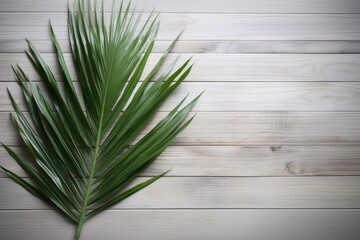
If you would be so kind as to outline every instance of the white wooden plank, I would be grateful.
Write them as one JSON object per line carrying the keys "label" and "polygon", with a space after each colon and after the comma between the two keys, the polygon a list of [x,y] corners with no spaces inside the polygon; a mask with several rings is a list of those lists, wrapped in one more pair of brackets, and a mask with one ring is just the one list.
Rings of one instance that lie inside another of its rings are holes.
{"label": "white wooden plank", "polygon": [[[187,80],[186,81],[246,81],[256,82],[257,81],[289,81],[293,82],[300,81],[360,81],[360,54],[182,54],[177,66],[180,66],[183,62],[192,57],[195,64]],[[0,53],[0,80],[5,81],[14,81],[14,74],[10,65],[19,64],[32,81],[39,81],[40,77],[36,72],[26,55],[22,53]],[[57,58],[54,53],[44,53],[42,56],[54,72],[57,79],[61,80],[62,74],[58,68]],[[159,53],[153,53],[150,58],[144,73],[144,76],[150,72],[162,55]],[[76,76],[72,58],[70,53],[66,53],[65,58],[68,63],[72,76]],[[167,61],[164,64],[164,69],[180,55],[178,54],[170,54]]]}
{"label": "white wooden plank", "polygon": [[[161,13],[161,26],[157,40],[171,40],[175,38],[181,30],[185,29],[180,39],[183,40],[296,40],[360,40],[360,14],[261,14],[193,14]],[[26,37],[30,39],[42,40],[50,38],[49,31],[49,18],[55,26],[55,30],[59,39],[67,39],[66,14],[62,13],[0,13],[0,40],[13,39],[23,39]]]}
{"label": "white wooden plank", "polygon": [[[100,239],[109,240],[116,239],[137,240],[141,239],[152,240],[182,240],[186,239],[199,240],[238,240],[239,236],[243,240],[285,240],[289,239],[296,240],[355,240],[360,238],[360,210],[354,210],[261,210],[243,209],[239,210],[113,210],[107,211],[85,223],[82,235],[82,239],[96,240]],[[0,224],[1,238],[24,240],[28,239],[49,240],[64,240],[72,239],[75,232],[75,226],[67,221],[57,213],[52,211],[0,211],[0,219],[4,219]]]}
{"label": "white wooden plank", "polygon": [[[187,0],[178,1],[156,0],[131,0],[132,4],[136,5],[138,10],[151,11],[155,8],[164,12],[188,12],[239,13],[360,13],[360,5],[358,0],[344,0],[340,1],[334,0],[305,0],[301,1],[295,0],[255,0],[251,1],[241,0],[224,0],[220,1],[208,0],[199,0],[195,1]],[[62,11],[66,11],[67,7],[67,0],[18,0],[14,1],[10,0],[2,0],[0,11],[49,11],[53,12]],[[112,1],[108,0],[104,2],[107,10],[111,10]],[[70,4],[74,2],[74,0],[70,0]],[[117,1],[118,5],[122,1]]]}
{"label": "white wooden plank", "polygon": [[[326,144],[343,145],[350,145],[359,144],[359,136],[360,128],[358,124],[360,116],[360,113],[257,113],[253,112],[243,113],[202,113],[200,112],[190,126],[175,140],[175,144],[196,145],[239,145],[259,145],[263,144],[276,145],[322,145]],[[10,144],[14,145],[19,144],[18,138],[13,136],[14,131],[8,114],[4,113],[0,115],[3,129],[8,129],[1,134],[3,140]],[[156,116],[153,122],[152,126],[166,115],[162,113]]]}
{"label": "white wooden plank", "polygon": [[[327,177],[323,177],[238,177],[228,177],[224,178],[214,177],[165,177],[160,179],[155,183],[130,197],[122,202],[113,207],[116,209],[139,208],[199,208],[203,209],[208,208],[360,208],[360,176],[347,176]],[[0,209],[49,209],[49,206],[31,195],[11,180],[7,178],[0,178]],[[140,177],[132,184],[135,184],[146,179]]]}
{"label": "white wooden plank", "polygon": [[[302,53],[307,54],[311,53],[324,54],[334,54],[347,53],[349,54],[360,53],[360,41],[178,41],[172,52],[177,53],[283,53]],[[23,53],[27,47],[26,40],[0,40],[0,53],[10,53],[19,52]],[[49,40],[33,40],[32,42],[36,45],[41,52],[54,52],[53,43]],[[164,52],[169,45],[171,41],[156,41],[153,51],[156,52]],[[60,43],[64,52],[70,52],[70,48],[67,40],[60,40]]]}
{"label": "white wooden plank", "polygon": [[[360,82],[342,82],[335,83],[313,82],[230,82],[184,82],[164,104],[160,109],[162,111],[169,111],[184,97],[189,93],[189,99],[196,96],[205,90],[199,101],[194,109],[196,111],[219,111],[223,112],[230,111],[360,111]],[[11,111],[12,107],[7,94],[6,87],[11,91],[20,108],[24,109],[22,95],[18,85],[13,82],[2,82],[0,85],[0,111]]]}
{"label": "white wooden plank", "polygon": [[[360,146],[245,146],[170,146],[154,163],[141,174],[141,176],[154,176],[171,169],[167,176],[308,176],[331,175],[360,175]],[[26,174],[8,154],[3,148],[0,148],[0,165],[24,177]],[[26,158],[32,159],[23,147],[13,147],[14,150]],[[0,177],[7,177],[4,172],[0,170]]]}
{"label": "white wooden plank", "polygon": [[[307,113],[295,112],[282,113],[274,112],[241,112],[235,113],[224,112],[220,113],[216,112],[199,112],[191,124],[175,139],[174,144],[179,145],[240,145],[251,146],[256,145],[275,146],[304,145],[312,146],[317,145],[360,145],[360,113],[345,112],[343,113],[330,112],[326,113],[315,113],[311,112]],[[2,142],[11,145],[17,145],[22,144],[11,121],[10,113],[0,113],[0,129],[4,129],[0,133],[0,138]],[[164,117],[167,113],[159,113],[155,117],[149,127],[153,126]]]}

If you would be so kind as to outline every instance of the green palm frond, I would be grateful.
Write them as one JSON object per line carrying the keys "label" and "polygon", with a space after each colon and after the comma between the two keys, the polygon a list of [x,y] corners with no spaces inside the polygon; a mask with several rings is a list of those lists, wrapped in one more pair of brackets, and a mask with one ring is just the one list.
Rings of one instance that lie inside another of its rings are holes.
{"label": "green palm frond", "polygon": [[9,91],[9,96],[14,109],[12,116],[17,129],[26,147],[31,153],[34,161],[27,161],[3,144],[7,151],[29,176],[30,183],[9,170],[3,168],[9,177],[35,196],[47,202],[77,224],[76,238],[79,238],[84,220],[118,203],[159,179],[164,173],[130,188],[127,187],[128,183],[159,156],[180,132],[189,125],[194,117],[187,117],[199,96],[182,107],[185,98],[163,119],[141,138],[137,141],[139,135],[149,123],[161,105],[187,77],[191,70],[190,59],[174,70],[175,60],[166,71],[159,74],[160,69],[177,38],[147,75],[143,72],[152,51],[159,26],[157,15],[151,14],[143,24],[141,20],[141,14],[134,13],[129,4],[115,12],[115,7],[109,15],[95,3],[78,1],[73,11],[68,7],[68,30],[72,55],[78,81],[75,85],[65,61],[60,45],[52,28],[51,35],[56,50],[58,63],[63,76],[61,81],[57,79],[35,46],[28,40],[29,49],[26,53],[33,66],[42,78],[45,88],[31,81],[19,66],[13,67],[17,81],[22,90],[29,115],[23,113]]}

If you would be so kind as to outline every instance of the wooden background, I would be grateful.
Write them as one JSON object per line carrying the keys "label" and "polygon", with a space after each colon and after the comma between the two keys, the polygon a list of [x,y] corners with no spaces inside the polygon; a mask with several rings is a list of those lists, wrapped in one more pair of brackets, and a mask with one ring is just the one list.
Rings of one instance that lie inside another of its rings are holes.
{"label": "wooden background", "polygon": [[[137,7],[148,12],[155,6],[161,11],[162,25],[154,54],[151,59],[152,64],[178,32],[186,28],[170,59],[183,52],[182,59],[192,55],[197,62],[187,81],[165,105],[157,118],[163,116],[179,98],[189,92],[193,95],[206,90],[197,107],[198,115],[192,124],[141,178],[151,176],[172,168],[171,172],[155,184],[88,222],[84,227],[83,239],[121,239],[238,240],[277,240],[360,239],[360,0],[170,0],[135,0]],[[49,40],[49,19],[51,18],[65,51],[69,52],[66,31],[66,0],[0,0],[0,139],[21,152],[21,144],[10,121],[9,112],[11,108],[5,89],[10,88],[20,101],[20,93],[15,84],[10,64],[19,63],[35,82],[39,80],[23,53],[26,37],[34,41],[51,65],[56,68],[52,45]],[[0,239],[72,239],[75,227],[0,173]],[[25,175],[1,147],[0,152],[0,164]]]}

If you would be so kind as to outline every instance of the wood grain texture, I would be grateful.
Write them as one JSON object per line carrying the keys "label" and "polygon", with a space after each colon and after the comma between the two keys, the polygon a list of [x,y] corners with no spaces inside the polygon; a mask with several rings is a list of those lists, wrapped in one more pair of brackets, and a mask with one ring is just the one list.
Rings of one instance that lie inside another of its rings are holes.
{"label": "wood grain texture", "polygon": [[[242,240],[286,240],[290,239],[295,240],[357,240],[360,236],[360,210],[350,210],[269,210],[247,209],[231,210],[138,210],[134,211],[124,210],[113,210],[104,212],[96,218],[90,219],[84,227],[83,238],[91,240],[102,239],[106,240],[119,239],[136,240],[140,239],[153,240],[168,240],[170,235],[173,240],[191,239],[196,240],[216,240],[220,239],[233,240],[238,240],[240,235]],[[0,211],[0,219],[6,219],[6,221],[0,221],[0,229],[3,239],[26,240],[34,239],[45,240],[63,240],[72,239],[74,232],[73,226],[56,213],[52,211]]]}
{"label": "wood grain texture", "polygon": [[[360,113],[356,112],[350,112],[342,113],[334,112],[314,113],[288,112],[289,113],[276,112],[198,112],[196,117],[188,128],[181,133],[173,143],[175,145],[215,145],[235,145],[252,146],[257,145],[278,146],[305,145],[309,146],[320,145],[360,145]],[[5,144],[12,145],[18,145],[22,144],[14,127],[9,113],[0,113],[0,128],[4,130],[0,132],[0,138]],[[156,115],[149,127],[153,126],[167,114],[163,112]],[[147,128],[144,133],[151,128]]]}
{"label": "wood grain texture", "polygon": [[[311,83],[303,82],[227,82],[185,82],[164,104],[160,109],[162,111],[169,111],[183,98],[188,94],[190,99],[205,91],[201,98],[194,109],[194,111],[220,111],[222,112],[231,111],[318,111],[322,112],[327,111],[360,111],[360,82],[343,82],[327,83],[315,82]],[[6,91],[7,87],[11,92],[21,108],[24,109],[22,94],[17,84],[13,82],[0,82],[0,111],[5,112],[12,111],[12,107]]]}
{"label": "wood grain texture", "polygon": [[[194,121],[159,158],[156,162],[135,180],[139,181],[172,168],[168,175],[146,189],[88,222],[84,228],[83,239],[206,240],[356,240],[360,238],[360,0],[221,0],[184,0],[180,1],[158,0],[131,0],[139,9],[150,12],[154,6],[161,11],[161,29],[150,62],[150,67],[181,30],[186,30],[169,57],[169,62],[182,52],[181,61],[193,55],[196,63],[190,76],[156,116],[152,125],[189,92],[191,97],[205,90],[204,95],[194,111],[198,112]],[[66,25],[66,0],[0,0],[0,140],[11,145],[18,152],[29,158],[10,120],[9,113],[12,109],[5,88],[10,88],[24,110],[21,94],[15,83],[10,64],[19,63],[35,82],[40,80],[23,53],[26,46],[25,37],[34,41],[60,80],[49,32],[50,18],[59,37],[72,73]],[[14,183],[0,171],[0,239],[72,239],[74,227],[62,217]],[[9,168],[22,176],[26,175],[0,146],[0,165]],[[111,0],[106,0],[105,9],[110,10]]]}
{"label": "wood grain texture", "polygon": [[[113,207],[112,209],[163,208],[171,208],[182,209],[195,208],[199,209],[214,208],[342,208],[360,208],[360,176],[324,177],[322,177],[237,177],[228,177],[224,178],[214,177],[165,177],[160,179],[155,183]],[[49,206],[31,195],[11,180],[7,178],[0,178],[0,209],[14,210],[17,209],[49,209]],[[143,180],[145,178],[139,177],[132,183],[135,184]]]}
{"label": "wood grain texture", "polygon": [[[199,0],[195,1],[187,0],[183,0],[178,2],[165,0],[131,0],[132,4],[136,5],[139,10],[143,10],[149,12],[153,10],[154,6],[164,12],[188,12],[205,13],[209,12],[214,13],[360,13],[360,4],[358,0],[344,0],[340,1],[334,0],[305,0],[301,1],[295,0],[255,0],[251,1],[241,0],[224,0],[220,1],[208,0]],[[15,1],[9,0],[2,0],[0,11],[28,11],[30,12],[37,11],[51,12],[66,11],[67,7],[67,0],[19,0]],[[108,0],[105,5],[106,9],[110,10],[112,5],[112,1]],[[74,0],[69,0],[70,4],[74,2]],[[118,1],[118,6],[120,1]]]}
{"label": "wood grain texture", "polygon": [[[171,146],[148,168],[140,176],[154,176],[171,169],[167,176],[215,176],[219,177],[232,176],[258,176],[262,177],[271,176],[312,176],[335,175],[360,175],[360,146],[288,146],[271,145],[267,146]],[[27,176],[26,174],[1,146],[0,151],[0,165],[22,176]],[[31,160],[30,155],[21,147],[12,147],[12,149],[23,156],[27,159]],[[6,177],[6,175],[0,170],[0,177]]]}
{"label": "wood grain texture", "polygon": [[[186,81],[207,82],[241,82],[277,82],[281,81],[292,82],[338,82],[353,81],[360,82],[360,54],[184,54],[181,55],[177,66],[180,66],[183,62],[192,57],[192,61],[196,63],[193,68],[191,74]],[[26,55],[22,53],[0,53],[0,80],[5,81],[14,81],[14,74],[10,64],[19,64],[32,81],[40,81],[40,77],[36,72]],[[62,74],[58,68],[58,64],[56,55],[52,53],[41,54],[53,71],[58,80],[61,80]],[[149,60],[148,65],[145,69],[144,76],[150,72],[162,55],[159,53],[153,53]],[[72,57],[69,52],[65,57],[73,77],[77,75],[72,61]],[[167,60],[163,66],[169,66],[179,55],[175,53],[169,55]]]}
{"label": "wood grain texture", "polygon": [[[176,53],[228,53],[288,53],[327,54],[340,54],[345,53],[349,54],[360,53],[360,41],[265,41],[205,41],[199,40],[201,41],[178,41],[171,52]],[[4,39],[6,40],[0,40],[0,53],[23,53],[27,46],[26,41],[24,40]],[[31,40],[38,48],[42,53],[54,52],[53,43],[49,40]],[[172,41],[156,41],[153,52],[164,52]],[[59,40],[60,43],[64,52],[70,52],[70,48],[67,40]]]}
{"label": "wood grain texture", "polygon": [[[135,211],[123,210],[106,211],[97,218],[90,219],[84,227],[83,235],[84,239],[96,240],[101,238],[105,240],[118,239],[136,240],[140,239],[155,240],[167,240],[169,236],[175,240],[191,239],[196,240],[216,240],[221,239],[238,240],[240,235],[242,240],[286,240],[290,238],[294,240],[339,240],[354,240],[360,237],[359,221],[360,217],[360,210],[250,210],[243,209],[241,210],[139,210]],[[0,218],[7,221],[0,221],[0,229],[4,238],[22,240],[29,239],[63,240],[72,238],[74,231],[73,226],[56,213],[52,211],[0,211]]]}
{"label": "wood grain texture", "polygon": [[[185,29],[180,39],[185,40],[279,40],[356,40],[360,40],[360,14],[249,14],[195,14],[163,13],[160,16],[162,24],[158,36],[157,40],[171,40],[175,38],[181,30]],[[39,40],[50,39],[49,28],[49,20],[50,18],[59,39],[67,39],[66,14],[62,13],[0,13],[0,40],[17,39],[23,39],[26,37],[32,40]]]}

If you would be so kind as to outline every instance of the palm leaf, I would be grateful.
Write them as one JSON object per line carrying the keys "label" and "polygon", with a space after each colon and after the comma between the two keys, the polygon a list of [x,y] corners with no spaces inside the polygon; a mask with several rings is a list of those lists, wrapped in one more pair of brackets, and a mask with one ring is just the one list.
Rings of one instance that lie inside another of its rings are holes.
{"label": "palm leaf", "polygon": [[76,237],[79,239],[84,220],[105,210],[153,183],[166,173],[161,174],[130,188],[126,187],[139,173],[153,162],[161,154],[180,132],[188,126],[194,117],[186,118],[199,96],[192,100],[182,108],[185,98],[163,119],[139,140],[135,140],[150,122],[161,105],[177,88],[191,72],[190,59],[174,70],[176,60],[162,74],[159,71],[176,40],[172,43],[150,72],[144,76],[144,70],[152,51],[159,26],[157,15],[152,13],[140,28],[141,14],[135,14],[129,3],[125,8],[122,3],[117,14],[113,6],[109,21],[103,7],[101,11],[96,3],[78,1],[74,9],[68,8],[68,29],[72,55],[78,81],[76,88],[55,33],[51,26],[51,35],[57,54],[57,59],[62,75],[62,83],[57,79],[35,46],[29,41],[27,55],[33,66],[42,78],[45,88],[40,87],[31,81],[19,66],[13,67],[17,81],[23,93],[29,115],[24,114],[10,93],[9,96],[14,109],[12,116],[17,130],[35,161],[25,160],[3,144],[4,148],[24,170],[30,178],[29,182],[7,169],[2,168],[8,176],[33,195],[47,202],[77,224]]}

